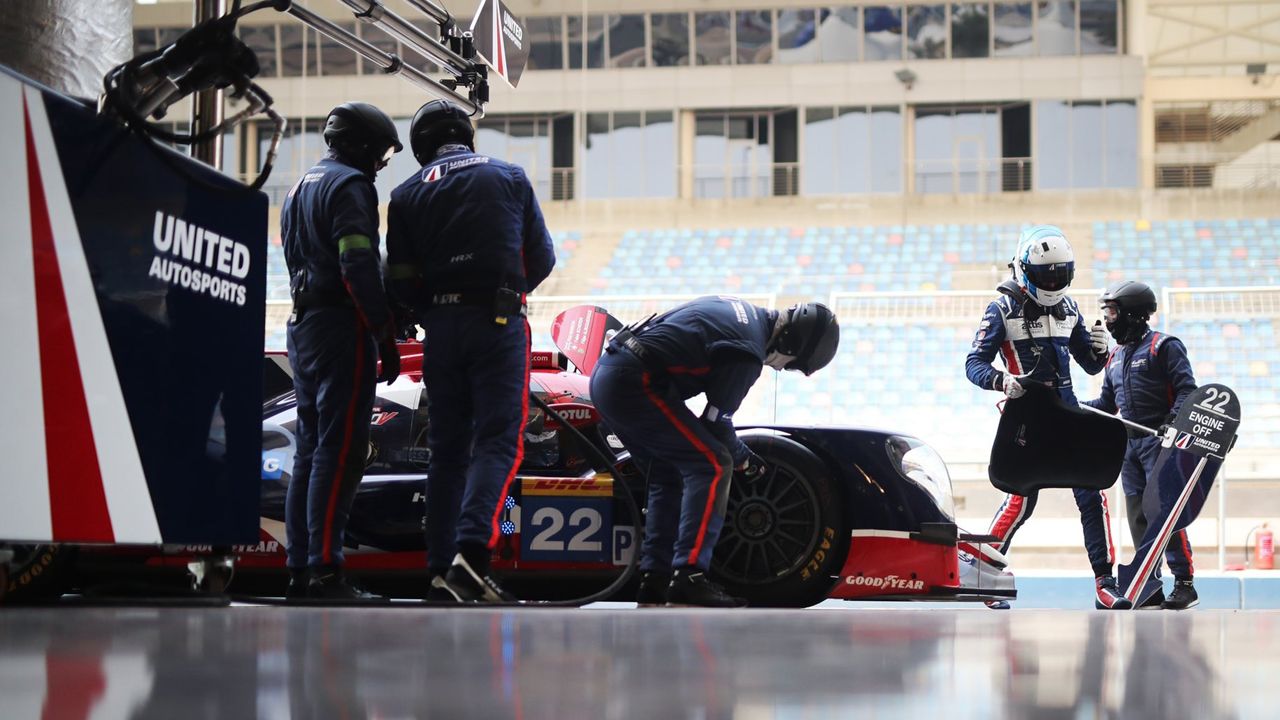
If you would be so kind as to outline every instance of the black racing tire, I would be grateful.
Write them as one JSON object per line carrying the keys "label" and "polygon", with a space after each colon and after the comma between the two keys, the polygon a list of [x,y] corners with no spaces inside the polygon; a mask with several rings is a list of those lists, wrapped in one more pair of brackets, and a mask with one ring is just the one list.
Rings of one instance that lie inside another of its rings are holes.
{"label": "black racing tire", "polygon": [[14,556],[8,570],[7,580],[0,592],[0,602],[7,604],[39,603],[57,599],[73,585],[73,571],[76,552],[76,547],[62,545],[36,544],[32,545],[11,545]]}
{"label": "black racing tire", "polygon": [[746,599],[752,607],[808,607],[827,599],[847,555],[850,537],[842,495],[827,465],[807,448],[790,438],[770,436],[744,437],[746,444],[766,461],[766,476],[750,484],[736,476],[730,488],[724,528],[714,551],[711,574],[729,593]]}

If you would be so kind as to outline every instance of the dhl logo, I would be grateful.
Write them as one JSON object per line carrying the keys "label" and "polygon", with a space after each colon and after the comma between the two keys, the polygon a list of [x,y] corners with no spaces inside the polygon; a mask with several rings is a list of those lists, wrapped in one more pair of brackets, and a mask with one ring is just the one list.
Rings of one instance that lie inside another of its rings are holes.
{"label": "dhl logo", "polygon": [[606,476],[598,475],[591,478],[526,478],[522,479],[521,491],[523,496],[611,496],[613,492],[613,478]]}

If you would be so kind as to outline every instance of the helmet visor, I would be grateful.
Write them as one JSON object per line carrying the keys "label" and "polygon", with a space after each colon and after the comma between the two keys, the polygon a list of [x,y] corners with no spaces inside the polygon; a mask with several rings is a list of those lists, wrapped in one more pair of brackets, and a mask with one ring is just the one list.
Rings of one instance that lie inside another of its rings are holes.
{"label": "helmet visor", "polygon": [[1028,279],[1037,288],[1051,292],[1064,290],[1071,285],[1074,275],[1074,262],[1067,262],[1047,265],[1026,265],[1025,269]]}

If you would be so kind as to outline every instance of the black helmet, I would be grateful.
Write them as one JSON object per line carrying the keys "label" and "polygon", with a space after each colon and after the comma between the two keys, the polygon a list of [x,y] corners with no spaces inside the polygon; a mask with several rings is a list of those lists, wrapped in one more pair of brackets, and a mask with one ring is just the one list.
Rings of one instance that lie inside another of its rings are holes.
{"label": "black helmet", "polygon": [[773,350],[795,358],[784,367],[789,370],[799,370],[807,376],[829,364],[837,350],[839,342],[839,325],[832,311],[821,303],[807,303],[793,306],[787,310],[787,320],[774,344]]}
{"label": "black helmet", "polygon": [[1100,306],[1114,301],[1120,312],[1135,317],[1147,318],[1157,310],[1157,299],[1153,290],[1145,283],[1126,280],[1111,285],[1102,293],[1099,299]]}
{"label": "black helmet", "polygon": [[1110,286],[1100,295],[1099,303],[1104,309],[1110,306],[1115,306],[1115,313],[1104,312],[1104,319],[1108,330],[1118,343],[1126,344],[1140,340],[1147,333],[1149,316],[1157,310],[1156,296],[1152,289],[1144,283],[1133,281],[1121,281]]}
{"label": "black helmet", "polygon": [[384,159],[384,154],[389,147],[394,147],[396,152],[403,150],[394,122],[382,111],[371,104],[360,102],[348,102],[334,108],[327,117],[323,134],[324,140],[329,147],[355,155],[355,160],[362,161],[371,160],[375,163]]}
{"label": "black helmet", "polygon": [[467,113],[456,104],[440,99],[435,99],[421,106],[412,120],[410,131],[410,140],[413,153],[419,163],[425,165],[433,160],[439,147],[450,142],[463,144],[474,150],[474,131]]}

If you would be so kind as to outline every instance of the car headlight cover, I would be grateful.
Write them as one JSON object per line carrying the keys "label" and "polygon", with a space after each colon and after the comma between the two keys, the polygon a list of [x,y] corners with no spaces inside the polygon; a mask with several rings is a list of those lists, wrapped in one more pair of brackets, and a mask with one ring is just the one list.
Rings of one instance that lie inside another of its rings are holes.
{"label": "car headlight cover", "polygon": [[940,455],[928,445],[916,438],[904,436],[890,436],[887,441],[887,452],[904,478],[926,491],[934,500],[941,511],[949,517],[954,518],[954,503],[952,487],[947,467]]}

